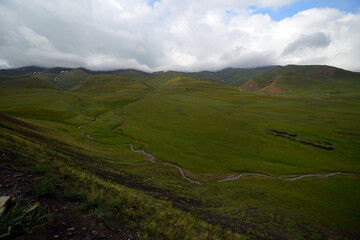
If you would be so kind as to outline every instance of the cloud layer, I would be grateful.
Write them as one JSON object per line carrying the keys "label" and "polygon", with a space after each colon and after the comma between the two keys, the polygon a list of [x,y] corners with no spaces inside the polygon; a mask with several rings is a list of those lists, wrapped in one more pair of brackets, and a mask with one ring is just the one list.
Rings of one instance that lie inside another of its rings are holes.
{"label": "cloud layer", "polygon": [[82,67],[98,70],[104,70],[120,68],[133,68],[149,71],[153,71],[169,69],[189,71],[208,70],[216,70],[228,67],[253,67],[277,64],[328,64],[360,72],[360,14],[352,14],[329,8],[307,10],[278,22],[271,19],[269,15],[255,14],[252,9],[261,8],[278,9],[295,1],[291,0],[220,0],[179,1],[175,0],[148,1],[142,0],[111,0],[107,1],[97,0],[1,0],[0,5],[0,68],[34,65],[49,67],[57,66]]}

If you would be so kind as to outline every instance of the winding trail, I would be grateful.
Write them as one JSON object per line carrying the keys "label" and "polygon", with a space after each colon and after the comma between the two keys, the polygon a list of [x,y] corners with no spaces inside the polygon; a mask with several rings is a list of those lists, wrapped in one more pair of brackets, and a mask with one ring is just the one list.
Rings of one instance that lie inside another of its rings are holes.
{"label": "winding trail", "polygon": [[[237,180],[243,177],[250,176],[255,176],[267,178],[271,179],[291,181],[298,180],[305,178],[326,178],[331,177],[337,175],[345,175],[354,176],[359,174],[352,173],[338,172],[332,172],[334,173],[318,174],[306,174],[289,177],[277,177],[260,173],[243,173],[237,175],[233,174],[216,181],[221,182]],[[153,154],[148,153],[143,150],[134,150],[134,144],[121,144],[124,145],[128,145],[132,152],[142,155],[150,161],[154,163],[161,163],[161,164],[174,167],[178,169],[180,174],[186,181],[200,185],[204,184],[204,183],[189,178],[185,176],[183,169],[177,165],[171,163],[156,161],[157,158],[152,155]],[[90,123],[77,126],[81,130],[81,134],[87,136],[87,141],[91,141],[99,144],[99,142],[94,141],[90,134],[85,133],[84,127],[90,125],[99,119],[99,113]]]}

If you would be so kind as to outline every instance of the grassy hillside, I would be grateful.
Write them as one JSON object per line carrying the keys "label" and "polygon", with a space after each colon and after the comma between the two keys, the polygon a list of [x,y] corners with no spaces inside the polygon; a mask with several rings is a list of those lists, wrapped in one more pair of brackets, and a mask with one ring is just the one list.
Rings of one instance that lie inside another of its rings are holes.
{"label": "grassy hillside", "polygon": [[58,88],[44,80],[43,80],[36,77],[28,76],[12,77],[14,76],[0,76],[0,88],[18,88],[16,89],[26,88],[30,89],[31,88],[42,88],[54,89]]}
{"label": "grassy hillside", "polygon": [[183,92],[201,92],[210,93],[214,92],[215,93],[220,91],[222,92],[235,93],[239,92],[237,89],[224,85],[207,81],[202,81],[187,77],[180,74],[169,74],[167,75],[160,75],[149,80],[146,82],[151,86],[153,86],[155,90],[159,90]]}
{"label": "grassy hillside", "polygon": [[148,86],[142,82],[134,79],[126,78],[120,76],[108,75],[103,74],[101,75],[96,75],[88,78],[74,87],[71,91],[92,92],[100,93],[113,92],[129,92],[136,91],[134,92],[140,91],[147,90]]}
{"label": "grassy hillside", "polygon": [[196,72],[177,72],[171,71],[161,72],[157,72],[151,75],[159,77],[162,76],[167,76],[175,74],[188,77],[194,79],[202,81],[206,81],[220,84],[224,84],[237,87],[250,79],[256,76],[266,72],[273,67],[265,67],[267,68],[251,69],[231,68],[227,68],[219,71],[213,72],[208,71]]}
{"label": "grassy hillside", "polygon": [[36,76],[36,77],[49,82],[50,83],[57,85],[56,79],[64,73],[73,70],[69,68],[63,68],[57,67],[55,68],[46,69],[34,75]]}
{"label": "grassy hillside", "polygon": [[322,65],[310,65],[306,66],[298,65],[289,65],[288,67],[291,69],[311,78],[324,80],[328,79],[351,78],[358,78],[360,77],[360,73],[353,72],[338,68],[330,66]]}
{"label": "grassy hillside", "polygon": [[[320,99],[309,96],[307,90],[291,96],[278,96],[242,91],[237,88],[208,81],[202,81],[174,72],[152,74],[143,79],[107,74],[90,74],[78,69],[67,72],[58,78],[58,83],[77,84],[68,91],[53,86],[48,82],[31,77],[32,81],[17,85],[8,77],[0,77],[0,153],[15,158],[6,164],[17,162],[31,165],[27,171],[44,172],[39,179],[52,182],[62,199],[66,189],[65,182],[86,195],[78,200],[78,206],[98,224],[115,234],[120,227],[141,239],[353,239],[359,238],[360,165],[359,158],[360,140],[358,118],[360,114],[360,100],[355,88],[353,97],[337,97],[336,93]],[[266,75],[271,82],[281,75],[275,87],[297,86],[292,91],[299,89],[302,84],[318,87],[319,81],[304,75],[312,69],[298,70],[285,68],[273,68]],[[335,172],[353,173],[325,178],[310,177],[292,181],[255,176],[247,176],[231,181],[217,182],[222,179],[242,173],[259,173],[279,177],[288,177],[306,174],[322,174]],[[156,158],[154,162],[131,150],[129,144],[133,144],[136,150],[144,150]],[[174,164],[182,169],[186,177],[204,183],[200,185],[185,180],[177,168],[166,163]],[[52,87],[37,88],[39,81]],[[335,77],[330,86],[337,87]]]}
{"label": "grassy hillside", "polygon": [[360,73],[356,73],[333,67],[327,66],[320,66],[314,65],[304,66],[291,65],[283,67],[277,67],[242,84],[239,88],[246,90],[255,90],[267,93],[284,94],[284,93],[301,96],[308,95],[324,96],[325,95],[336,94],[340,96],[353,96],[358,94],[357,90],[360,85]]}
{"label": "grassy hillside", "polygon": [[56,82],[55,84],[63,89],[68,90],[75,86],[76,85],[80,84],[87,79],[90,75],[80,69],[76,69],[69,71],[60,75],[57,75]]}
{"label": "grassy hillside", "polygon": [[33,66],[27,66],[29,67],[24,67],[13,69],[0,69],[0,75],[3,76],[19,76],[32,75],[37,74],[37,73],[42,71],[46,69],[44,68]]}
{"label": "grassy hillside", "polygon": [[270,68],[249,69],[233,68],[229,68],[216,72],[217,77],[218,76],[223,80],[225,84],[236,87],[239,86],[250,79],[254,77],[264,73],[273,67],[268,67]]}
{"label": "grassy hillside", "polygon": [[86,69],[82,68],[78,68],[81,70],[89,74],[94,75],[102,75],[100,74],[115,75],[133,79],[142,80],[143,80],[149,76],[151,74],[142,71],[131,69],[116,70],[102,71],[93,71]]}

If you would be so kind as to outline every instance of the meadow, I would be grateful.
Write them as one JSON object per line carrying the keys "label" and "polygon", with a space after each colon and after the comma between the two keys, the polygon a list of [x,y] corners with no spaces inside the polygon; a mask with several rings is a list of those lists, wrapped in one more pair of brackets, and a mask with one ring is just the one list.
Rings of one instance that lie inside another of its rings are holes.
{"label": "meadow", "polygon": [[[19,83],[15,86],[5,77],[0,82],[0,113],[27,124],[30,128],[6,117],[0,118],[2,152],[13,152],[35,159],[36,164],[44,164],[63,172],[72,172],[73,178],[89,187],[88,200],[100,193],[99,197],[110,206],[120,200],[129,217],[142,231],[142,239],[241,239],[245,238],[264,239],[354,239],[360,236],[360,187],[359,174],[360,124],[360,99],[356,91],[336,96],[315,92],[301,94],[275,95],[245,91],[227,85],[197,80],[181,74],[156,74],[149,76],[121,72],[124,76],[104,74],[93,75],[78,71],[58,77],[58,86],[49,85],[56,74],[44,73],[38,78],[31,76],[31,84]],[[237,180],[218,182],[228,176],[244,173],[259,173],[277,177],[288,177],[306,174],[323,174],[336,172],[351,173],[324,178],[307,178],[291,181],[254,176],[245,176]],[[129,144],[156,156],[156,162],[152,162],[131,150]],[[181,177],[178,169],[162,163],[172,163],[182,168],[186,176],[203,184],[194,184]],[[80,132],[79,125],[83,125],[85,135]],[[87,141],[86,133],[91,136],[91,141]]]}

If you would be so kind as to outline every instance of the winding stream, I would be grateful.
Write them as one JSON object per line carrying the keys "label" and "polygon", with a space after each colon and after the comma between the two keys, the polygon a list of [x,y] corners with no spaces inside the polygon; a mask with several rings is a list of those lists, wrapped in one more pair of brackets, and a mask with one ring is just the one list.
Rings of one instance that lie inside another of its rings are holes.
{"label": "winding stream", "polygon": [[[216,181],[219,182],[232,181],[248,176],[256,176],[273,179],[291,181],[297,180],[305,178],[326,178],[331,177],[337,175],[349,175],[353,176],[358,174],[353,173],[333,172],[334,173],[318,174],[307,174],[299,175],[291,177],[277,177],[269,175],[258,173],[243,173],[237,175],[233,174]],[[183,169],[177,165],[171,163],[163,162],[156,161],[156,157],[148,153],[143,150],[134,150],[134,144],[123,144],[129,146],[132,152],[142,155],[150,161],[154,163],[159,163],[177,168],[182,178],[189,182],[197,184],[202,185],[203,183],[189,178],[185,176]],[[81,134],[87,136],[87,141],[91,141],[95,142],[99,145],[99,142],[94,141],[90,134],[86,133],[84,127],[92,124],[100,118],[98,114],[90,123],[77,126],[81,130]]]}
{"label": "winding stream", "polygon": [[[90,123],[86,124],[80,125],[77,127],[81,130],[81,134],[86,136],[87,137],[87,141],[94,141],[91,139],[93,139],[90,134],[86,133],[85,134],[85,130],[84,127],[90,125],[99,119],[99,115],[97,115],[94,120],[93,119]],[[96,143],[99,144],[99,142]]]}
{"label": "winding stream", "polygon": [[241,177],[248,176],[258,176],[272,179],[285,180],[291,181],[306,178],[312,177],[321,178],[325,178],[337,175],[355,175],[354,173],[334,172],[335,173],[319,174],[310,174],[300,175],[293,177],[276,177],[264,174],[258,173],[245,173],[234,176],[234,175],[229,176],[224,178],[220,180],[217,181],[219,182],[230,181],[240,179]]}

